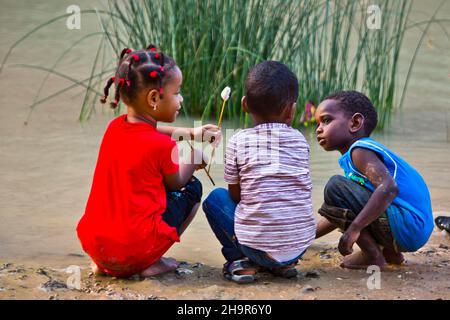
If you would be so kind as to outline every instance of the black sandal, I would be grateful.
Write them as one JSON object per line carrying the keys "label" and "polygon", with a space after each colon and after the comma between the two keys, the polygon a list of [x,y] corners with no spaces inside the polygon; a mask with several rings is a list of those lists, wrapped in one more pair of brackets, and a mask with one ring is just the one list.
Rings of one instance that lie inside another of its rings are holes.
{"label": "black sandal", "polygon": [[442,230],[445,230],[450,233],[450,217],[444,216],[439,216],[435,219],[435,223],[438,228]]}
{"label": "black sandal", "polygon": [[237,274],[237,272],[245,270],[256,270],[254,265],[250,261],[245,259],[240,259],[242,260],[237,260],[232,262],[228,262],[224,264],[223,269],[223,276],[228,280],[241,284],[255,282],[255,275],[241,274]]}
{"label": "black sandal", "polygon": [[283,267],[281,268],[269,269],[268,271],[275,276],[285,278],[285,279],[289,279],[297,277],[298,273],[297,269],[294,267]]}

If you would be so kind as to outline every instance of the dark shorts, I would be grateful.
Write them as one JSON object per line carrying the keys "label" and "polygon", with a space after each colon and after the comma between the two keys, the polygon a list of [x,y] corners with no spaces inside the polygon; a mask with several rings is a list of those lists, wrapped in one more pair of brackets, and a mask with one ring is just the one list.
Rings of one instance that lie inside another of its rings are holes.
{"label": "dark shorts", "polygon": [[177,229],[178,235],[180,235],[180,229],[183,224],[189,216],[194,206],[201,201],[202,193],[202,186],[200,182],[196,177],[192,177],[191,181],[183,188],[181,190],[168,192],[166,193],[167,203],[166,211],[163,213],[162,218],[167,224]]}
{"label": "dark shorts", "polygon": [[[344,232],[350,225],[367,203],[372,194],[370,190],[342,176],[333,176],[329,181],[325,187],[324,194],[324,204],[317,212]],[[372,236],[379,245],[397,252],[405,251],[398,245],[393,236],[387,214],[385,212],[369,225],[365,228]]]}

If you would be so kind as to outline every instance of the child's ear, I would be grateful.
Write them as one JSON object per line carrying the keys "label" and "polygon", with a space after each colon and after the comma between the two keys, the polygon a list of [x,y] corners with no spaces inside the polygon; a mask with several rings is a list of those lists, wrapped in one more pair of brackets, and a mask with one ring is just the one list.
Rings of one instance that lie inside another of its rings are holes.
{"label": "child's ear", "polygon": [[156,110],[155,105],[156,107],[159,103],[160,97],[159,93],[156,89],[152,89],[148,92],[147,97],[147,103],[151,110]]}
{"label": "child's ear", "polygon": [[296,107],[297,103],[296,105],[296,102],[292,104],[291,109],[291,119],[293,120],[295,115]]}
{"label": "child's ear", "polygon": [[286,123],[290,125],[291,125],[294,119],[296,108],[296,103],[293,103],[290,107],[286,108],[287,115],[286,116]]}
{"label": "child's ear", "polygon": [[247,100],[246,96],[243,96],[241,100],[241,102],[242,110],[246,113],[250,112],[248,110]]}
{"label": "child's ear", "polygon": [[350,127],[350,131],[351,133],[355,133],[362,129],[364,126],[365,117],[360,113],[355,113],[352,117]]}

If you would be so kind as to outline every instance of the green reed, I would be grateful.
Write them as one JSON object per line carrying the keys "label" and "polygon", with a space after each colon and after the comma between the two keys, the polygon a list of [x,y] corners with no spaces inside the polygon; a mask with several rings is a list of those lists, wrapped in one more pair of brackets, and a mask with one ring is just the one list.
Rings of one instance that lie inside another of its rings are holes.
{"label": "green reed", "polygon": [[[183,72],[184,81],[182,91],[184,99],[183,113],[187,116],[201,116],[203,120],[217,117],[221,105],[220,92],[227,85],[233,89],[223,117],[237,121],[241,125],[248,125],[249,118],[241,111],[240,101],[244,91],[244,80],[249,69],[258,62],[269,59],[280,60],[289,66],[298,76],[300,94],[297,105],[297,115],[302,112],[307,101],[316,105],[327,95],[337,90],[352,89],[361,90],[369,96],[379,112],[381,128],[387,123],[394,107],[398,106],[398,61],[411,4],[410,0],[390,1],[386,0],[370,1],[381,7],[382,23],[380,30],[369,30],[366,26],[368,2],[357,0],[300,0],[294,1],[274,0],[152,0],[127,1],[111,0],[105,9],[83,11],[84,14],[96,14],[101,25],[101,30],[78,40],[65,50],[47,72],[54,73],[60,60],[78,43],[94,36],[100,36],[90,76],[74,83],[86,87],[79,120],[86,120],[96,108],[101,108],[98,100],[107,78],[113,75],[116,62],[110,59],[112,51],[117,56],[123,47],[143,48],[152,43],[175,59]],[[32,107],[47,101],[47,97],[38,99],[45,82],[45,77]],[[64,15],[48,21],[45,25],[68,16]],[[16,43],[14,47],[34,32],[33,30]],[[294,125],[300,126],[297,116]],[[2,68],[9,54],[3,60]]]}

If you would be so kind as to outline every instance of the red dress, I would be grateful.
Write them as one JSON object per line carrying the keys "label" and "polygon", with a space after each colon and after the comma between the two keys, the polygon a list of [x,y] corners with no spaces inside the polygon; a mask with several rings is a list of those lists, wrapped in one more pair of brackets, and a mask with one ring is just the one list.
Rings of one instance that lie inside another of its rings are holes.
{"label": "red dress", "polygon": [[176,173],[179,168],[177,143],[168,136],[160,133],[148,123],[130,123],[126,121],[126,115],[121,115],[110,123],[105,133],[100,149],[90,194],[85,212],[78,225],[77,232],[83,248],[100,268],[112,276],[127,277],[139,272],[156,262],[179,238],[176,228],[169,226],[161,217],[166,208],[166,193],[163,181],[163,175]]}

